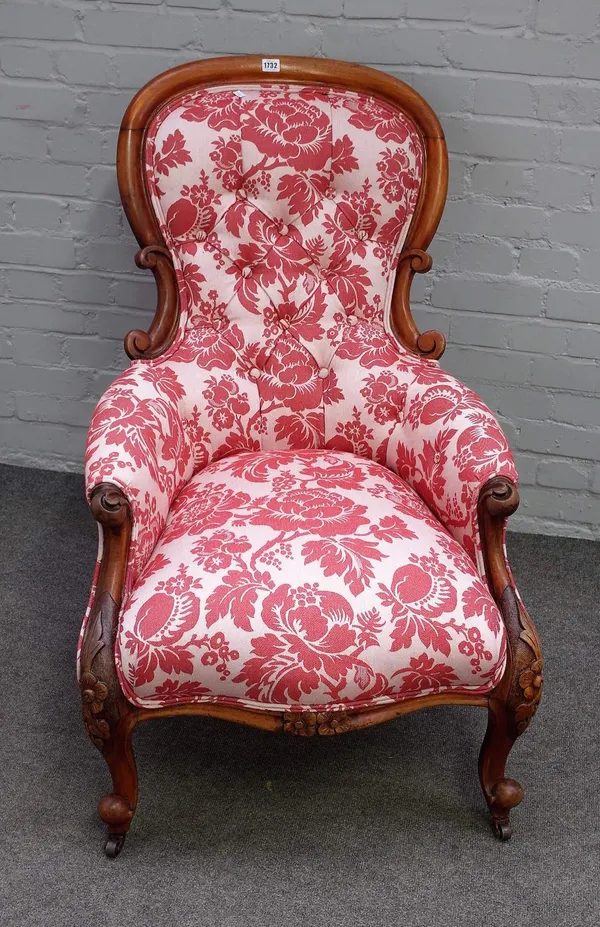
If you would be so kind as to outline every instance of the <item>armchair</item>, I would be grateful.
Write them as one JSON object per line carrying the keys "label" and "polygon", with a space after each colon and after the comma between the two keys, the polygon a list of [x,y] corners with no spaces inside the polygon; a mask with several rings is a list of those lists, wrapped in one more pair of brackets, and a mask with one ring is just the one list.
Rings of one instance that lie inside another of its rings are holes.
{"label": "armchair", "polygon": [[543,681],[540,642],[511,577],[504,550],[505,519],[518,507],[517,476],[510,449],[493,415],[476,395],[438,367],[445,340],[438,331],[419,333],[410,314],[409,293],[413,275],[431,268],[427,249],[440,219],[446,195],[447,155],[441,126],[426,101],[402,82],[368,68],[317,59],[281,58],[279,73],[262,73],[260,57],[204,60],[176,68],[150,81],[135,97],[123,118],[118,145],[118,177],[124,208],[141,248],[135,261],[155,274],[159,301],[150,330],[129,332],[124,343],[133,364],[106,390],[91,420],[86,459],[86,491],[101,534],[98,561],[77,655],[86,730],[109,764],[113,790],[100,801],[99,814],[108,827],[107,856],[119,854],[137,805],[137,776],[130,738],[138,722],[167,715],[207,715],[293,735],[332,735],[358,729],[436,704],[465,704],[487,708],[489,721],[478,764],[481,784],[497,836],[510,838],[510,811],[524,795],[518,782],[505,776],[507,755],[537,709]]}

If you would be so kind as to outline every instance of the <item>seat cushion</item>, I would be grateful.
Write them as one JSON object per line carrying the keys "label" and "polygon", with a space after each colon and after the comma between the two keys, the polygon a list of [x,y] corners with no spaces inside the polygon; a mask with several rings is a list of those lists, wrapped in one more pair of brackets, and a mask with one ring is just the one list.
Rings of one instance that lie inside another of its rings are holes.
{"label": "seat cushion", "polygon": [[116,644],[117,663],[125,695],[140,708],[209,701],[266,709],[364,707],[447,691],[487,693],[500,679],[505,665],[506,635],[499,611],[469,556],[441,525],[411,487],[381,465],[346,452],[309,451],[244,452],[214,462],[192,478],[174,502],[164,532],[123,609]]}

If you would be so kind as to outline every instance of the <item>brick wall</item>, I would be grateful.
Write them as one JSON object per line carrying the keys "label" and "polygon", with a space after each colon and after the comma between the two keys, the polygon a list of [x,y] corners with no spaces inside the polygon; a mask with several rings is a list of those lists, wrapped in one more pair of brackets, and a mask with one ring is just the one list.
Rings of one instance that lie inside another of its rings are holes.
{"label": "brick wall", "polygon": [[433,250],[435,270],[415,282],[416,315],[422,327],[439,327],[450,337],[444,365],[478,391],[498,414],[516,451],[523,489],[523,505],[513,521],[520,529],[600,538],[600,218],[600,8],[596,0],[311,0],[193,0],[4,2],[0,6],[0,301],[0,458],[13,463],[80,470],[87,423],[97,398],[125,363],[121,340],[127,329],[147,326],[154,301],[153,281],[133,268],[134,241],[120,213],[113,166],[118,123],[134,91],[155,74],[185,60],[225,53],[303,54],[342,58],[372,64],[413,84],[440,114],[450,147],[450,200]]}

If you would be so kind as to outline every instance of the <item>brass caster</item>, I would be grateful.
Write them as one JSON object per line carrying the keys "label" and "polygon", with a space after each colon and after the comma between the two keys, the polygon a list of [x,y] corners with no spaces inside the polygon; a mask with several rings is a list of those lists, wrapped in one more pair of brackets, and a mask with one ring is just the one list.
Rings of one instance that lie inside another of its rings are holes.
{"label": "brass caster", "polygon": [[513,833],[512,826],[508,823],[496,821],[493,821],[492,824],[495,836],[502,841],[505,842],[511,839]]}
{"label": "brass caster", "polygon": [[104,851],[106,856],[110,859],[115,859],[120,853],[124,845],[126,837],[126,834],[109,834],[105,844]]}

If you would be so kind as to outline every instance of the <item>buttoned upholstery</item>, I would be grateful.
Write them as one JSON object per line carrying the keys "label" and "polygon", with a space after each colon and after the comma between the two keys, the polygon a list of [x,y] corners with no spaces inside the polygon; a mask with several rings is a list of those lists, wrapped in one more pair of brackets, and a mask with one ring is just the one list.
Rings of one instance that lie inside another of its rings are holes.
{"label": "buttoned upholstery", "polygon": [[[485,585],[477,516],[478,491],[492,475],[516,476],[512,456],[494,416],[478,397],[431,361],[409,353],[392,334],[390,310],[395,268],[415,211],[424,170],[423,142],[405,114],[367,94],[314,86],[255,84],[201,89],[172,100],[156,114],[146,136],[146,180],[156,217],[176,268],[180,294],[179,328],[171,347],[157,359],[136,361],[105,393],[92,420],[86,458],[87,491],[104,480],[122,487],[131,503],[134,521],[117,654],[123,689],[135,704],[155,706],[188,700],[235,701],[267,707],[377,703],[450,688],[489,692],[504,667],[505,641],[499,615]],[[342,540],[308,524],[291,540],[260,518],[289,493],[318,490],[360,514],[345,526]],[[302,639],[312,683],[276,684],[264,650],[275,635],[288,662],[296,651],[289,635]],[[206,502],[217,486],[226,494],[247,491],[248,501],[230,509],[218,529],[207,519]],[[246,544],[237,567],[210,571],[198,544],[227,560],[224,538]],[[441,568],[452,607],[431,613],[425,573],[432,581]],[[237,612],[210,610],[218,589],[233,586]],[[245,594],[245,570],[266,576],[256,594]],[[394,622],[416,621],[410,643],[393,644],[402,637]],[[410,519],[410,536],[385,521],[383,497],[392,519]],[[469,663],[477,634],[482,657],[476,669]],[[274,562],[261,562],[263,545],[272,544]],[[327,637],[330,631],[340,648],[335,659]],[[290,543],[292,558],[274,549]]]}

